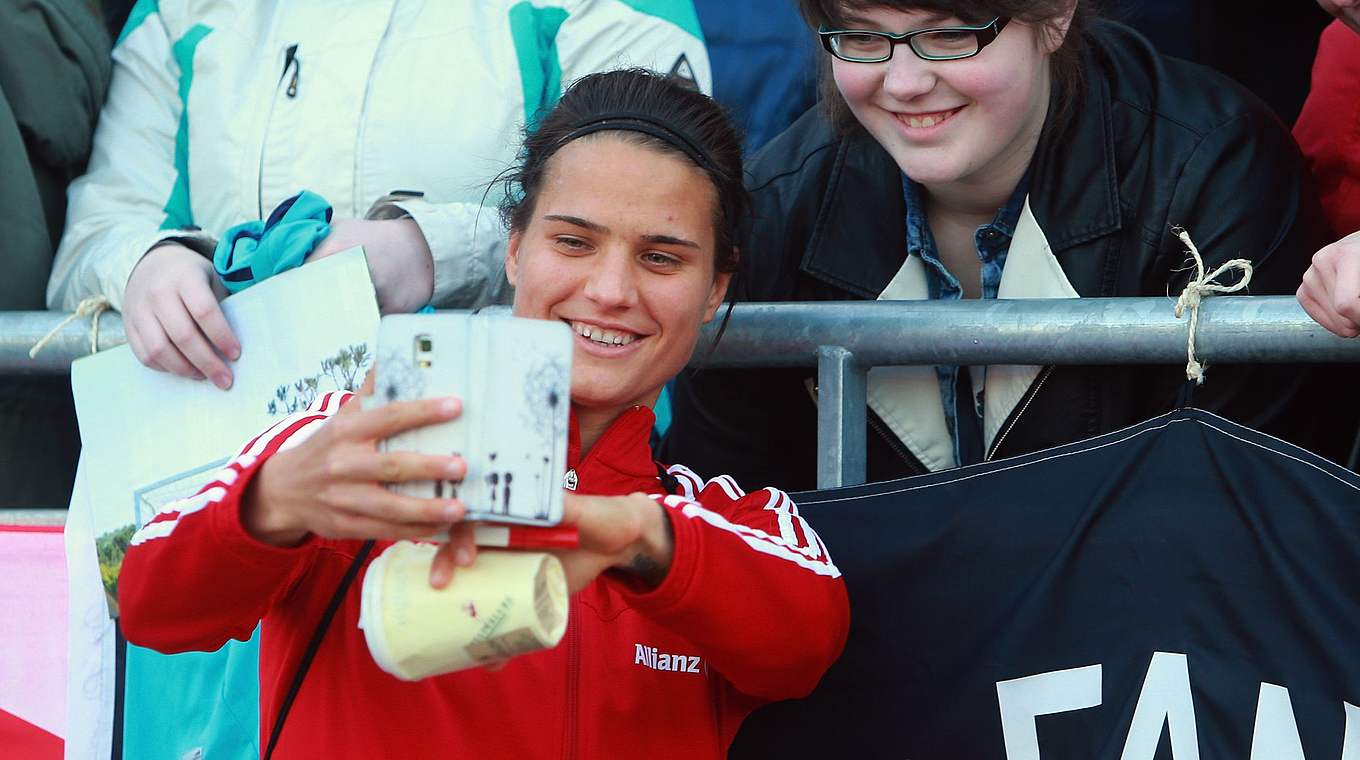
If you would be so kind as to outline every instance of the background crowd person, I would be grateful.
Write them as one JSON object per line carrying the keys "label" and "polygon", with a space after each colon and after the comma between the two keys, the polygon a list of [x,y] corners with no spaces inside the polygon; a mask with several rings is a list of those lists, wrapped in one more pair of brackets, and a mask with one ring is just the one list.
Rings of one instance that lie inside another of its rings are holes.
{"label": "background crowd person", "polygon": [[304,187],[318,193],[334,206],[335,220],[314,256],[364,244],[382,310],[411,311],[424,305],[473,307],[508,299],[502,268],[505,240],[497,219],[480,205],[489,181],[513,158],[516,130],[553,104],[564,84],[593,71],[634,64],[672,73],[706,93],[712,88],[709,64],[690,2],[641,5],[615,0],[544,2],[421,3],[405,0],[361,4],[338,11],[333,3],[169,0],[135,5],[113,53],[113,82],[100,118],[88,172],[71,186],[67,225],[47,291],[49,308],[71,311],[87,297],[102,296],[121,312],[132,351],[148,366],[230,387],[229,361],[243,350],[222,316],[209,256],[227,227],[265,214]]}
{"label": "background crowd person", "polygon": [[814,41],[805,34],[803,23],[792,0],[694,0],[713,71],[713,98],[726,108],[743,135],[748,156],[782,131],[815,102],[817,49]]}
{"label": "background crowd person", "polygon": [[[5,276],[0,279],[0,311],[28,311],[44,309],[43,295],[66,214],[66,185],[84,170],[99,109],[104,99],[110,76],[110,40],[98,15],[82,0],[22,0],[0,4],[0,161],[0,228],[4,229]],[[52,507],[68,503],[80,446],[68,377],[0,376],[0,507]]]}
{"label": "background crowd person", "polygon": [[[812,28],[853,32],[827,36],[825,108],[808,113],[752,160],[748,175],[755,202],[754,222],[742,237],[743,265],[735,295],[753,301],[1140,296],[1177,295],[1188,281],[1185,250],[1171,226],[1187,227],[1210,269],[1233,257],[1254,262],[1250,294],[1291,293],[1325,233],[1296,147],[1274,113],[1242,88],[1207,69],[1162,56],[1136,31],[1110,22],[1094,22],[1086,2],[916,1],[881,3],[803,0],[802,11]],[[882,480],[1042,449],[1113,430],[1171,410],[1185,399],[1185,367],[1061,367],[875,368],[869,375],[868,479]],[[724,466],[737,478],[810,489],[815,484],[815,376],[804,370],[701,370],[677,380],[672,427],[662,453],[711,471]],[[1216,367],[1192,403],[1340,459],[1347,444],[1315,431],[1319,416],[1300,411],[1300,388],[1310,375],[1301,369]],[[899,35],[943,27],[947,30],[905,39]],[[1333,421],[1351,413],[1331,409]]]}
{"label": "background crowd person", "polygon": [[1312,89],[1293,131],[1309,162],[1335,237],[1341,238],[1317,251],[1296,295],[1307,312],[1325,328],[1344,337],[1360,336],[1360,3],[1355,0],[1319,0],[1320,5],[1338,18],[1322,35],[1314,68]]}
{"label": "background crowd person", "polygon": [[[511,229],[506,266],[517,316],[567,322],[577,331],[572,365],[570,466],[578,479],[565,497],[564,522],[580,529],[580,548],[559,552],[572,595],[569,635],[558,647],[515,657],[494,673],[478,668],[405,683],[381,671],[368,653],[358,624],[362,583],[351,585],[297,695],[274,756],[541,757],[565,751],[584,757],[721,758],[746,713],[765,701],[806,695],[840,652],[850,623],[843,583],[825,548],[784,493],[769,488],[747,494],[726,477],[704,482],[685,467],[656,464],[648,445],[653,405],[664,383],[689,360],[702,324],[714,318],[735,262],[734,231],[746,207],[739,138],[713,101],[657,74],[620,71],[589,76],[574,84],[527,142],[504,212]],[[398,496],[373,480],[380,471],[396,481],[460,478],[467,468],[461,457],[377,451],[375,442],[402,430],[452,419],[460,408],[448,398],[401,402],[363,411],[348,393],[328,394],[295,423],[271,427],[198,496],[167,508],[140,531],[125,559],[119,587],[123,626],[129,641],[165,651],[216,650],[229,638],[246,638],[261,619],[261,749],[267,745],[304,648],[347,569],[364,566],[363,539],[377,539],[373,557],[399,538],[417,538],[453,526],[429,580],[440,587],[476,558],[460,501]],[[634,654],[644,644],[695,664],[679,673],[658,673]]]}
{"label": "background crowd person", "polygon": [[1100,7],[1109,17],[1130,25],[1149,39],[1159,52],[1213,68],[1248,88],[1270,106],[1286,125],[1295,120],[1308,92],[1309,75],[1320,32],[1329,18],[1308,2],[1276,3],[1268,13],[1244,13],[1242,3],[1235,0],[1103,0]]}

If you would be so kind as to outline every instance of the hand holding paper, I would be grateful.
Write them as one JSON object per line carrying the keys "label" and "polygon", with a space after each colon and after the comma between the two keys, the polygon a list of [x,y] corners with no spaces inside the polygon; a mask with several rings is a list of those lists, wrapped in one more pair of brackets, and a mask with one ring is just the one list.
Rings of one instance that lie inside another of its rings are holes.
{"label": "hand holding paper", "polygon": [[223,391],[233,383],[232,371],[223,358],[234,361],[241,355],[240,343],[217,302],[225,294],[213,273],[211,262],[181,244],[167,243],[156,247],[145,254],[133,270],[126,285],[122,311],[128,343],[137,359],[146,367],[197,380],[208,378]]}

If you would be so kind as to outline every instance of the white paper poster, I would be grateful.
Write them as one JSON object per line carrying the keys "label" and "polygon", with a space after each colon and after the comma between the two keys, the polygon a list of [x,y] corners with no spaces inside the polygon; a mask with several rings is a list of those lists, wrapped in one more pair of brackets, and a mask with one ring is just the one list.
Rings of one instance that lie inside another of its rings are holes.
{"label": "white paper poster", "polygon": [[116,604],[116,577],[130,534],[169,502],[194,492],[249,439],[281,417],[305,407],[322,392],[358,388],[372,362],[379,316],[362,249],[354,249],[281,274],[223,301],[223,311],[243,347],[240,359],[230,365],[236,381],[225,393],[207,382],[189,380],[142,367],[127,345],[74,362],[72,380],[83,446],[66,535],[71,586],[68,703],[68,758],[108,758],[112,731],[114,663],[113,627],[103,603]]}

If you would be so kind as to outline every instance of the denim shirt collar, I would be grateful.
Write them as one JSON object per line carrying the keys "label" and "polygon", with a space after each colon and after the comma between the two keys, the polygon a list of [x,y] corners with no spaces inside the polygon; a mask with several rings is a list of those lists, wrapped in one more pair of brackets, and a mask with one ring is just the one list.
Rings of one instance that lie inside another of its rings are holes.
{"label": "denim shirt collar", "polygon": [[[927,220],[920,185],[903,173],[901,177],[906,213],[906,242],[907,254],[921,257],[927,267],[927,279],[930,299],[961,297],[962,289],[958,280],[943,264]],[[1030,172],[1028,168],[1006,201],[990,223],[981,226],[974,233],[973,244],[983,264],[983,298],[995,298],[1006,256],[1028,193]]]}

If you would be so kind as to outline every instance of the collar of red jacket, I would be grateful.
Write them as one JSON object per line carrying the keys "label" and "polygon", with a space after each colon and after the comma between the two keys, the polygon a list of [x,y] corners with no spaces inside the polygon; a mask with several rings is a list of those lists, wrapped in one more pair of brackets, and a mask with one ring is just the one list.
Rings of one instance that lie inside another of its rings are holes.
{"label": "collar of red jacket", "polygon": [[581,454],[580,432],[574,406],[570,418],[567,459],[569,467],[575,470],[577,475],[576,492],[586,494],[624,494],[634,491],[653,493],[665,491],[659,481],[657,463],[653,460],[650,445],[650,436],[655,420],[652,410],[644,406],[633,406],[613,421],[583,458]]}

